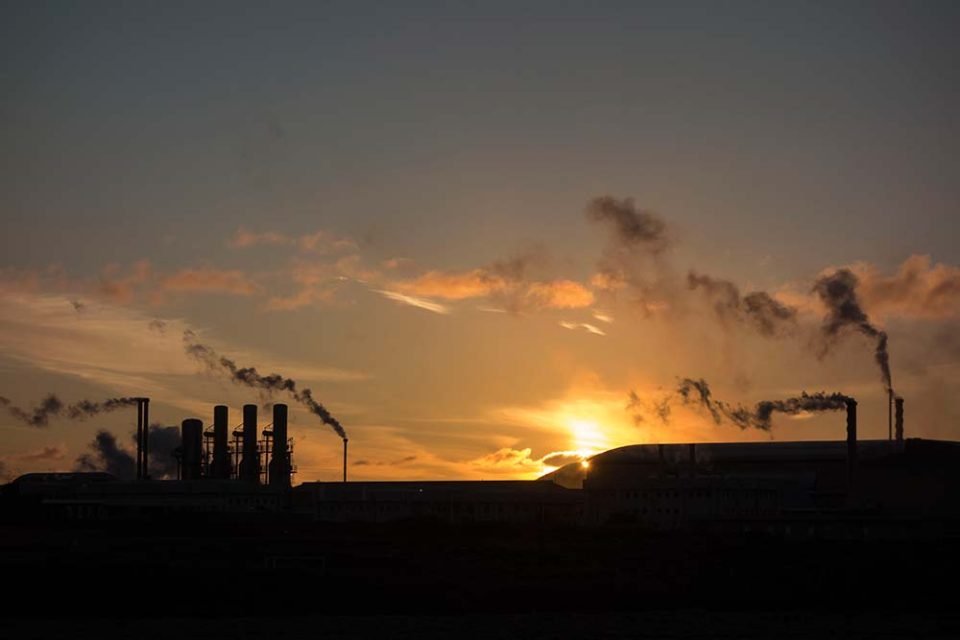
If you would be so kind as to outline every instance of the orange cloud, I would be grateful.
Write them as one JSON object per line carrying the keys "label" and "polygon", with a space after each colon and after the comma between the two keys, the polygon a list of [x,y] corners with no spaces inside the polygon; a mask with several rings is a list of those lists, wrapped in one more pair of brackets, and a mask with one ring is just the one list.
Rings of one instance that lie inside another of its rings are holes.
{"label": "orange cloud", "polygon": [[501,276],[492,273],[485,269],[472,269],[474,270],[458,273],[446,273],[439,271],[430,271],[410,281],[396,283],[395,288],[399,291],[410,294],[456,300],[487,296],[493,293],[506,289],[509,284],[507,280]]}
{"label": "orange cloud", "polygon": [[294,237],[272,231],[258,233],[250,231],[241,226],[228,241],[228,246],[235,248],[247,248],[259,245],[279,245],[296,246],[301,252],[326,253],[352,249],[356,249],[356,243],[348,238],[342,238],[324,231]]}
{"label": "orange cloud", "polygon": [[117,264],[109,264],[102,270],[98,289],[98,293],[109,300],[122,303],[129,303],[133,298],[138,288],[146,283],[152,277],[152,270],[150,262],[145,259],[134,264],[132,272],[124,276],[121,266]]}
{"label": "orange cloud", "polygon": [[538,282],[531,284],[527,292],[527,297],[538,306],[560,309],[582,308],[592,305],[594,301],[594,295],[581,284],[570,280],[555,280],[548,282]]}
{"label": "orange cloud", "polygon": [[250,295],[258,291],[259,287],[240,270],[221,270],[209,268],[196,268],[194,269],[183,269],[172,275],[165,277],[162,281],[162,287],[165,291],[180,292],[211,292],[245,296]]}
{"label": "orange cloud", "polygon": [[303,288],[289,296],[278,296],[270,298],[266,303],[264,309],[271,311],[291,311],[310,306],[321,304],[331,304],[334,300],[336,293],[336,288],[323,288],[312,286],[308,286]]}
{"label": "orange cloud", "polygon": [[860,281],[859,292],[866,308],[872,313],[880,315],[933,319],[960,316],[960,268],[941,263],[933,264],[930,255],[910,255],[899,267],[895,275],[883,276],[875,266],[864,263],[858,263],[851,266],[851,270],[857,275]]}

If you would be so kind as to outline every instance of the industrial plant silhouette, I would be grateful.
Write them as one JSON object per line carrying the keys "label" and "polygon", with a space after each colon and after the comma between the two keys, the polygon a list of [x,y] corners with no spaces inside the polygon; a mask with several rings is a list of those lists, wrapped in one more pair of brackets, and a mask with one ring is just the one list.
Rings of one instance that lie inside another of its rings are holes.
{"label": "industrial plant silhouette", "polygon": [[[231,432],[229,408],[216,406],[210,423],[193,417],[182,421],[175,479],[151,479],[149,458],[161,454],[150,444],[149,398],[137,398],[136,479],[124,481],[106,472],[29,473],[3,487],[0,561],[8,578],[25,585],[10,597],[15,606],[35,605],[33,590],[52,584],[73,584],[66,594],[43,595],[58,602],[50,618],[84,616],[102,610],[101,589],[110,591],[112,606],[123,616],[275,617],[385,613],[413,615],[721,609],[819,608],[846,612],[872,609],[894,600],[901,611],[950,610],[953,593],[936,585],[960,569],[955,545],[960,523],[960,443],[904,437],[903,400],[897,401],[895,439],[857,440],[857,401],[847,398],[845,441],[635,445],[612,450],[531,481],[348,481],[345,446],[343,481],[292,483],[296,468],[288,428],[288,406],[274,403],[266,428],[255,404],[243,406],[241,427]],[[132,579],[136,589],[115,589]]]}

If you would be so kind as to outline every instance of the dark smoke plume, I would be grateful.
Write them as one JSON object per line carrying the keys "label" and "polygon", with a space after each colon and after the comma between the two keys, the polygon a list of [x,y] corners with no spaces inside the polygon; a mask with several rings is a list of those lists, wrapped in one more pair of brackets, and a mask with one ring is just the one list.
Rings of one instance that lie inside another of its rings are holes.
{"label": "dark smoke plume", "polygon": [[37,406],[26,410],[12,404],[10,400],[4,397],[0,397],[0,405],[5,406],[10,414],[29,425],[35,427],[46,427],[52,417],[65,417],[72,420],[84,419],[105,412],[109,412],[136,404],[138,397],[127,397],[113,398],[98,402],[87,400],[82,400],[70,405],[66,405],[55,395],[49,394]]}
{"label": "dark smoke plume", "polygon": [[753,414],[735,415],[728,416],[734,424],[743,428],[752,427],[769,431],[771,427],[771,417],[774,412],[794,415],[804,412],[813,412],[843,410],[852,398],[839,393],[826,394],[822,392],[810,394],[803,392],[801,396],[780,400],[758,402]]}
{"label": "dark smoke plume", "polygon": [[626,247],[644,247],[655,253],[662,251],[670,244],[666,234],[666,222],[656,214],[636,207],[632,198],[619,199],[609,196],[596,197],[588,203],[586,211],[589,218],[596,221],[606,222],[612,225],[618,243]]}
{"label": "dark smoke plume", "polygon": [[310,389],[298,389],[295,381],[277,374],[262,375],[254,367],[238,367],[235,362],[218,354],[211,348],[197,342],[195,334],[188,330],[183,335],[186,353],[204,364],[211,370],[225,375],[235,383],[262,390],[268,393],[283,392],[307,408],[329,426],[342,438],[346,439],[347,435],[341,424],[329,412],[322,404],[315,400]]}
{"label": "dark smoke plume", "polygon": [[[173,452],[181,445],[181,437],[180,428],[175,426],[163,426],[159,424],[151,424],[149,428],[149,451],[148,468],[150,477],[156,479],[171,479],[176,478],[177,470],[177,462]],[[131,440],[136,446],[136,435],[131,433]]]}
{"label": "dark smoke plume", "polygon": [[[741,405],[733,405],[714,398],[707,382],[703,379],[682,378],[674,394],[669,394],[659,402],[668,406],[678,396],[684,405],[695,404],[706,409],[717,424],[727,421],[743,429],[752,428],[770,432],[772,425],[772,414],[777,413],[795,415],[804,412],[813,412],[843,410],[851,397],[838,393],[827,394],[823,392],[810,394],[803,392],[800,396],[781,400],[765,400],[757,403],[753,411]],[[629,408],[638,410],[643,408],[643,404],[635,392],[631,392]],[[669,416],[669,411],[659,414],[662,422],[666,423]]]}
{"label": "dark smoke plume", "polygon": [[682,400],[683,404],[699,404],[710,413],[715,422],[719,424],[722,420],[724,412],[724,404],[714,400],[708,384],[703,378],[698,379],[682,378],[677,388],[676,392]]}
{"label": "dark smoke plume", "polygon": [[875,352],[875,360],[880,368],[884,384],[887,390],[892,392],[892,383],[887,344],[887,334],[870,323],[868,316],[861,307],[856,291],[858,279],[849,269],[840,269],[832,274],[819,278],[813,288],[829,311],[820,330],[824,338],[822,356],[829,350],[831,342],[837,338],[841,331],[848,327],[852,328],[876,341]]}
{"label": "dark smoke plume", "polygon": [[393,461],[371,461],[363,459],[354,461],[352,464],[355,466],[399,466],[416,460],[417,456],[412,455]]}
{"label": "dark smoke plume", "polygon": [[86,310],[86,305],[82,302],[78,300],[70,300],[70,304],[73,306],[74,310],[78,313],[82,313]]}
{"label": "dark smoke plume", "polygon": [[[132,480],[135,475],[135,459],[132,453],[119,445],[117,437],[109,431],[99,430],[89,446],[90,452],[82,455],[76,459],[76,470],[81,471],[104,471],[124,480]],[[151,424],[149,428],[150,448],[148,463],[149,475],[155,479],[172,479],[176,477],[177,463],[173,454],[175,449],[181,445],[180,428],[173,426],[164,427],[158,424]],[[135,448],[136,435],[131,433],[131,439]]]}
{"label": "dark smoke plume", "polygon": [[690,290],[700,289],[713,304],[715,312],[721,322],[736,322],[753,327],[757,332],[766,337],[780,336],[790,332],[795,324],[797,313],[795,309],[781,303],[765,292],[757,291],[741,296],[739,288],[733,282],[691,272],[688,273],[687,283]]}
{"label": "dark smoke plume", "polygon": [[116,437],[107,430],[99,430],[90,445],[91,453],[81,455],[76,462],[77,471],[104,471],[124,480],[132,480],[135,474],[135,463],[134,456],[118,445]]}
{"label": "dark smoke plume", "polygon": [[669,394],[659,399],[656,399],[648,402],[640,398],[639,394],[631,390],[630,392],[626,409],[633,411],[633,420],[636,425],[640,425],[645,421],[644,414],[648,412],[653,412],[662,424],[668,424],[671,413],[671,406],[670,402],[671,398]]}

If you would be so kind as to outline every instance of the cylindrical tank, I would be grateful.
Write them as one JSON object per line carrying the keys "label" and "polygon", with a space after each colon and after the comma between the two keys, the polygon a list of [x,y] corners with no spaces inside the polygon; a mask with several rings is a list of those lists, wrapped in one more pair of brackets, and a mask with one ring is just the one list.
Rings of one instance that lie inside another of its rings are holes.
{"label": "cylindrical tank", "polygon": [[287,447],[288,430],[287,426],[288,408],[286,404],[273,404],[273,446],[270,464],[269,483],[275,486],[286,487],[290,486],[289,454]]}
{"label": "cylindrical tank", "polygon": [[257,447],[257,404],[245,404],[243,408],[243,426],[242,457],[240,465],[240,476],[242,480],[259,484],[260,474],[260,465]]}
{"label": "cylindrical tank", "polygon": [[196,480],[201,477],[202,459],[202,434],[203,424],[201,420],[192,418],[183,420],[181,428],[182,448],[182,469],[181,476],[183,480]]}
{"label": "cylindrical tank", "polygon": [[228,420],[229,410],[226,405],[217,405],[214,409],[214,446],[212,466],[212,476],[217,479],[229,479],[231,469],[231,465],[228,440],[229,436]]}

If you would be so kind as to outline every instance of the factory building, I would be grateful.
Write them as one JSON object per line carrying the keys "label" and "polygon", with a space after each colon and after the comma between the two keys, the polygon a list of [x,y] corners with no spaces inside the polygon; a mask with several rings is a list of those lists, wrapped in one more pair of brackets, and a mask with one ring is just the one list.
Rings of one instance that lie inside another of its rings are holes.
{"label": "factory building", "polygon": [[28,474],[3,487],[1,517],[114,520],[177,516],[210,517],[292,517],[317,522],[385,523],[412,520],[454,523],[557,523],[592,526],[628,523],[659,530],[763,531],[787,536],[852,537],[942,536],[960,534],[960,443],[903,438],[902,404],[898,404],[896,439],[858,441],[856,402],[847,401],[846,441],[633,445],[595,455],[586,467],[577,462],[535,481],[308,482],[292,488],[292,445],[287,436],[287,406],[273,405],[271,425],[258,426],[256,405],[246,405],[231,444],[228,407],[217,406],[209,429],[197,418],[182,421],[178,480],[151,480],[146,472],[147,400],[143,398],[138,415],[138,480],[126,483],[106,473]]}
{"label": "factory building", "polygon": [[411,481],[401,482],[304,483],[294,490],[294,504],[317,520],[328,522],[386,522],[419,519],[448,522],[453,524],[491,522],[528,523],[580,523],[582,514],[583,492],[562,487],[551,482],[533,481]]}

